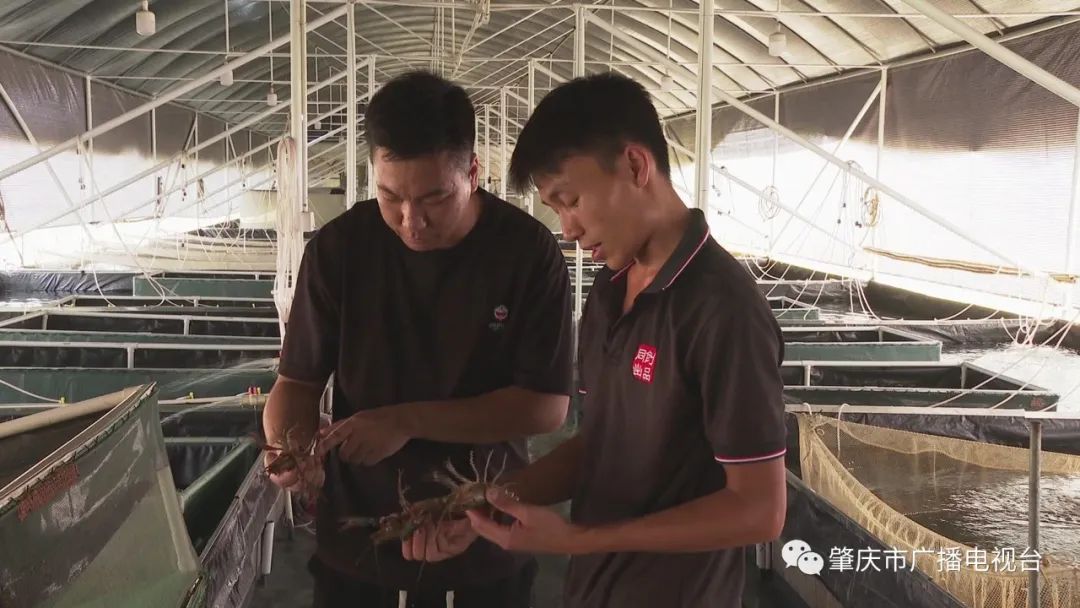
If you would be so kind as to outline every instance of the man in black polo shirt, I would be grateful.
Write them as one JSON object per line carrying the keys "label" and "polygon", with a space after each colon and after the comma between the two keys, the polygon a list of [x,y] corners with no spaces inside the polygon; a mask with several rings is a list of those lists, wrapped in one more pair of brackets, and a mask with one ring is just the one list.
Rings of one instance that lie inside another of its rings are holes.
{"label": "man in black polo shirt", "polygon": [[[688,209],[672,188],[666,142],[658,118],[645,90],[629,79],[608,74],[575,80],[556,89],[541,102],[520,135],[510,167],[516,186],[534,182],[544,203],[558,212],[565,234],[607,264],[596,277],[584,312],[579,345],[580,392],[584,394],[582,432],[512,478],[517,500],[493,494],[488,500],[517,521],[503,526],[475,511],[469,514],[475,532],[512,551],[571,554],[564,607],[638,607],[735,608],[740,605],[744,573],[744,547],[778,538],[786,515],[782,383],[779,373],[783,350],[783,337],[768,305],[743,267],[711,238],[704,213]],[[545,506],[573,498],[570,523]],[[468,541],[448,542],[441,527],[436,538],[448,554]]]}
{"label": "man in black polo shirt", "polygon": [[[395,78],[372,97],[365,119],[378,193],[376,200],[361,202],[319,230],[306,247],[284,339],[278,378],[263,415],[269,442],[309,445],[318,432],[320,457],[303,458],[298,468],[272,478],[290,489],[325,478],[317,507],[317,552],[312,561],[316,607],[413,606],[527,608],[536,562],[488,543],[472,545],[462,556],[420,569],[394,542],[374,549],[368,539],[372,528],[342,528],[346,518],[376,518],[399,510],[399,473],[410,502],[446,493],[429,478],[450,459],[458,471],[471,472],[470,459],[518,468],[525,463],[524,438],[559,428],[565,416],[570,386],[570,289],[564,258],[551,232],[525,212],[477,188],[478,162],[473,150],[475,114],[464,90],[430,73],[418,72]],[[333,424],[317,432],[320,395],[333,373]]]}

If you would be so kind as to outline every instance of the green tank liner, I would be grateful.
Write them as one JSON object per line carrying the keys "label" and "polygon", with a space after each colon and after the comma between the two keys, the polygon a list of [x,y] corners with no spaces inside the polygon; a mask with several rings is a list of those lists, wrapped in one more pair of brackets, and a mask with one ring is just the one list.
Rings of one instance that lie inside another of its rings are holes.
{"label": "green tank liner", "polygon": [[156,273],[152,275],[155,279],[214,279],[237,280],[268,280],[273,281],[275,277],[275,271],[233,271],[211,270],[169,270]]}
{"label": "green tank liner", "polygon": [[260,453],[252,439],[229,437],[202,437],[198,438],[165,438],[175,485],[179,491],[186,527],[193,546],[198,553],[204,550],[232,501],[235,492],[257,461]]}
{"label": "green tank liner", "polygon": [[[202,335],[162,334],[127,332],[110,332],[51,330],[0,329],[0,341],[19,342],[35,342],[40,341],[63,342],[153,343],[160,344],[221,344],[219,338]],[[280,339],[275,337],[228,336],[228,343],[256,347],[271,345],[280,345]]]}
{"label": "green tank liner", "polygon": [[252,344],[216,343],[205,336],[199,341],[160,343],[147,340],[127,342],[111,342],[103,340],[78,340],[74,341],[44,340],[7,340],[4,332],[0,331],[0,367],[113,367],[136,368],[198,368],[213,369],[244,364],[272,366],[280,351],[280,345],[272,343]]}
{"label": "green tank liner", "polygon": [[817,301],[835,301],[839,300],[848,301],[852,284],[851,280],[828,279],[784,280],[765,279],[756,281],[759,291],[767,297],[786,297],[806,303],[813,303]]}
{"label": "green tank liner", "polygon": [[94,312],[169,315],[236,317],[277,317],[277,309],[270,307],[215,306],[177,306],[166,303],[158,305],[129,305],[71,307],[79,312],[90,313]]}
{"label": "green tank liner", "polygon": [[159,296],[162,289],[166,295],[187,296],[212,296],[230,298],[271,298],[274,280],[225,278],[183,278],[155,277],[153,282],[144,277],[134,277],[132,281],[132,296]]}
{"label": "green tank liner", "polygon": [[66,308],[37,311],[0,321],[0,329],[63,330],[68,331],[125,332],[234,337],[277,337],[281,334],[277,318],[262,317],[235,317],[169,314],[127,313],[104,311],[88,311]]}
{"label": "green tank liner", "polygon": [[812,327],[782,327],[785,344],[785,361],[940,361],[942,343],[919,333],[902,329],[879,326],[816,326]]}
{"label": "green tank liner", "polygon": [[820,308],[799,302],[793,299],[785,297],[769,297],[767,299],[774,316],[779,320],[815,320],[820,319],[821,312]]}
{"label": "green tank liner", "polygon": [[1043,388],[967,363],[899,362],[884,363],[851,361],[843,362],[788,361],[782,365],[781,372],[785,386],[785,401],[792,403],[910,406],[946,405],[950,407],[994,407],[1052,411],[1056,406],[1058,395]]}
{"label": "green tank liner", "polygon": [[204,307],[209,308],[220,307],[263,308],[275,309],[275,304],[272,298],[240,298],[204,297],[197,296],[183,297],[170,296],[166,298],[157,295],[153,296],[111,295],[107,296],[89,295],[74,295],[57,302],[62,305],[74,307],[149,306],[170,305],[188,307]]}

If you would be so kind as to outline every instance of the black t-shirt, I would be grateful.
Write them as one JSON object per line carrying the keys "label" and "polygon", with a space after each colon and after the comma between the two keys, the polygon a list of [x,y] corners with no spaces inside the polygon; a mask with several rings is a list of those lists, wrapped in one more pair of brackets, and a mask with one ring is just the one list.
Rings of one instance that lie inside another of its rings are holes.
{"label": "black t-shirt", "polygon": [[[359,410],[409,402],[469,398],[512,385],[544,393],[569,394],[571,386],[571,323],[569,279],[565,261],[551,232],[525,212],[481,190],[483,208],[476,225],[462,241],[450,249],[427,252],[410,251],[383,221],[375,200],[360,203],[319,230],[304,252],[278,370],[283,376],[320,383],[334,373],[333,418],[338,421]],[[446,494],[446,489],[430,481],[430,474],[451,460],[458,471],[468,474],[470,451],[480,467],[493,452],[492,462],[513,469],[526,463],[525,439],[480,447],[411,439],[402,450],[373,467],[342,463],[333,452],[326,464],[327,478],[318,508],[318,557],[330,567],[359,580],[399,589],[453,589],[455,585],[492,581],[512,575],[528,558],[507,553],[487,541],[478,541],[461,557],[425,566],[417,585],[418,563],[403,561],[399,543],[383,545],[376,556],[368,539],[369,529],[340,530],[341,517],[379,517],[400,510],[396,483],[401,470],[409,501]]]}
{"label": "black t-shirt", "polygon": [[[616,273],[604,267],[596,278],[584,313],[579,346],[585,458],[572,506],[572,521],[588,526],[646,516],[725,488],[724,467],[782,457],[786,448],[780,368],[783,358],[783,337],[769,306],[744,268],[710,237],[704,215],[695,209],[681,242],[650,285],[638,296],[630,312],[622,314],[628,268]],[[565,608],[606,607],[738,608],[742,600],[744,553],[740,548],[700,553],[614,553],[577,556],[571,560],[565,591]]]}

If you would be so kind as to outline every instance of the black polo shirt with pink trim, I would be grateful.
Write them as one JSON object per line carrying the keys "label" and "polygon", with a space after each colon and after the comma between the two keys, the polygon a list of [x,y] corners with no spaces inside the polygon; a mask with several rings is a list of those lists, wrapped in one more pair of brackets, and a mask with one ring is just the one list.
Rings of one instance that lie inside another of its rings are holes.
{"label": "black polo shirt with pink trim", "polygon": [[[651,284],[637,298],[631,310],[622,315],[627,268],[615,273],[605,267],[597,276],[584,312],[579,342],[580,389],[584,394],[582,431],[586,453],[571,511],[573,522],[592,526],[649,515],[725,488],[725,467],[780,458],[785,451],[781,370],[784,338],[769,306],[742,265],[710,237],[704,213],[694,209],[681,242]],[[744,548],[688,554],[615,553],[589,555],[572,558],[565,590],[565,607],[639,607],[735,608],[740,605],[744,573]]]}

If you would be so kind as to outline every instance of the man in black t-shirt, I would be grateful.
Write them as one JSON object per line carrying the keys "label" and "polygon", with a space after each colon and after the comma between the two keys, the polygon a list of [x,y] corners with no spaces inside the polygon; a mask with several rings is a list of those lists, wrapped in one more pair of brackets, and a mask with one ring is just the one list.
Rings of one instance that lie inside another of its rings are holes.
{"label": "man in black t-shirt", "polygon": [[[519,469],[526,461],[525,437],[559,428],[566,414],[571,381],[570,293],[565,261],[551,232],[528,214],[477,187],[478,161],[473,151],[475,111],[464,90],[434,75],[417,71],[392,80],[372,97],[365,118],[378,199],[359,203],[320,229],[306,246],[284,339],[278,378],[263,414],[268,442],[306,446],[319,436],[318,456],[301,459],[300,467],[271,477],[284,488],[323,483],[316,512],[317,551],[311,562],[317,608],[399,606],[475,608],[527,608],[536,562],[488,543],[471,545],[463,555],[423,568],[405,558],[398,542],[374,548],[368,539],[373,528],[343,526],[343,521],[381,517],[399,510],[399,473],[410,502],[446,493],[430,478],[450,460],[458,471],[471,473],[470,461]],[[332,373],[333,424],[319,431],[318,402]]]}
{"label": "man in black t-shirt", "polygon": [[[476,511],[469,514],[474,532],[512,551],[571,554],[563,608],[736,608],[741,605],[746,546],[777,539],[786,515],[782,381],[783,337],[769,307],[748,272],[712,238],[704,212],[688,209],[672,188],[666,141],[656,112],[643,87],[621,76],[606,74],[572,81],[555,89],[540,103],[521,133],[510,165],[516,186],[534,182],[544,203],[559,214],[564,233],[606,264],[594,281],[582,320],[578,356],[583,421],[580,433],[509,479],[519,499],[493,493],[488,500],[516,521],[504,526]],[[470,540],[443,533],[453,527],[438,526],[435,545],[446,549],[420,557],[429,560],[452,555]],[[571,522],[545,506],[572,499]]]}

